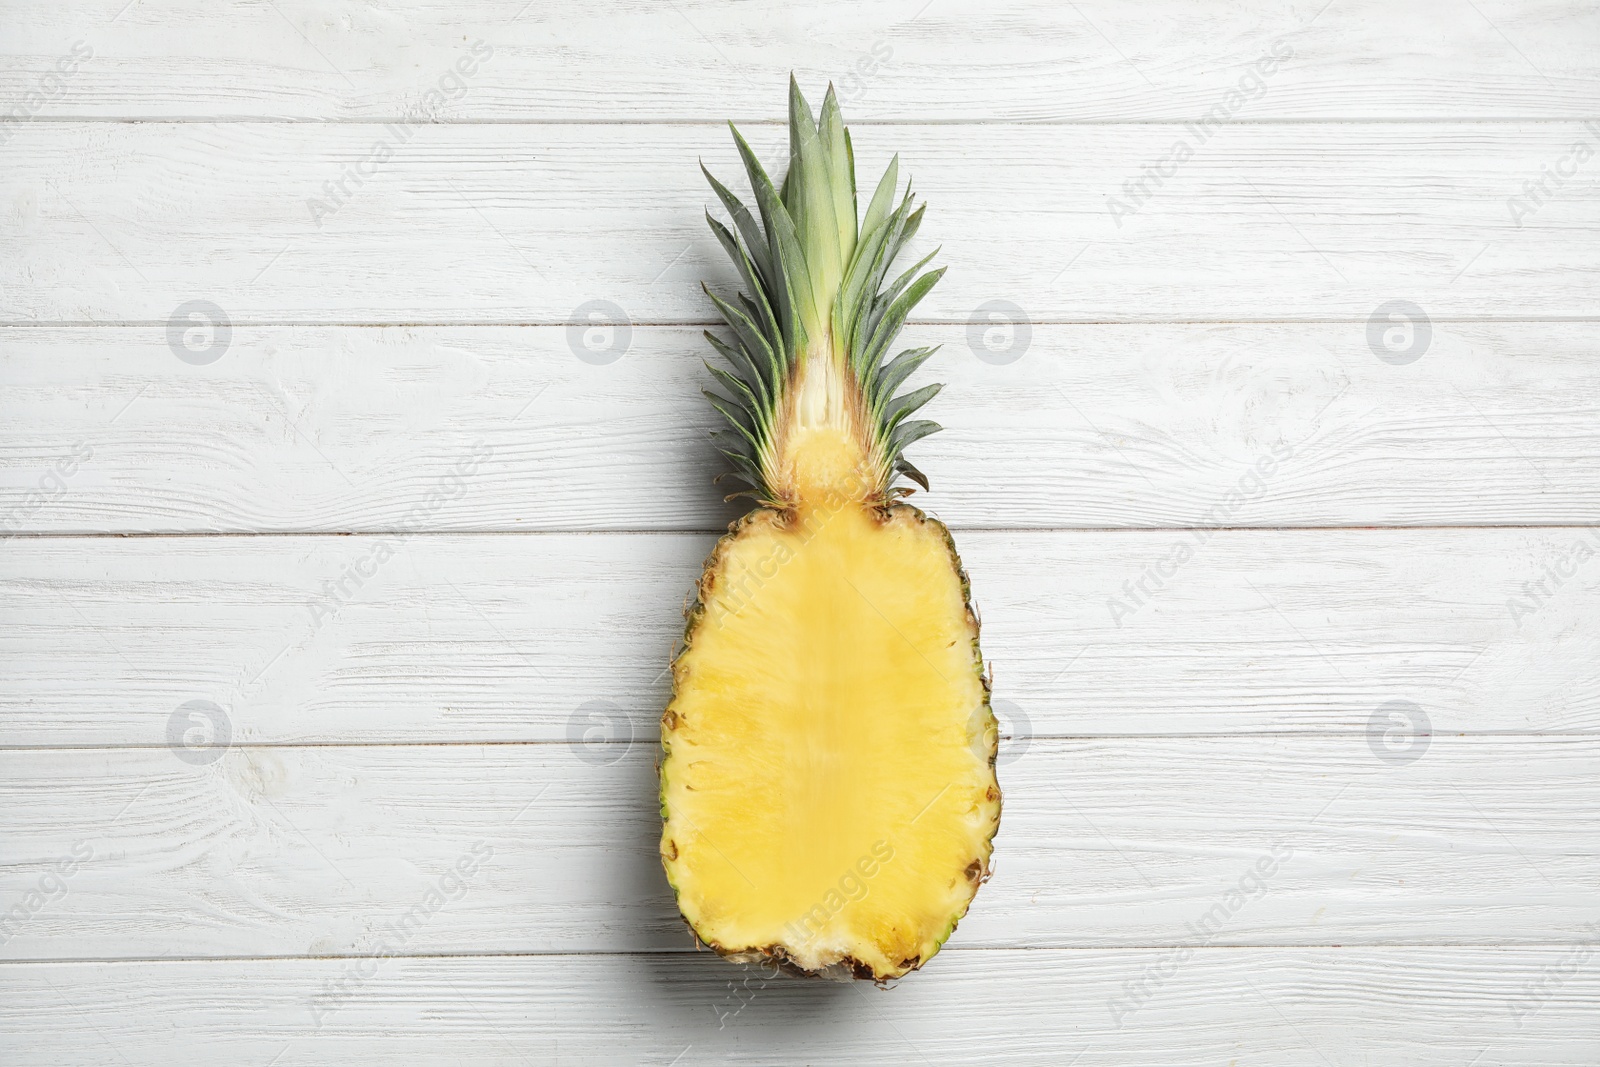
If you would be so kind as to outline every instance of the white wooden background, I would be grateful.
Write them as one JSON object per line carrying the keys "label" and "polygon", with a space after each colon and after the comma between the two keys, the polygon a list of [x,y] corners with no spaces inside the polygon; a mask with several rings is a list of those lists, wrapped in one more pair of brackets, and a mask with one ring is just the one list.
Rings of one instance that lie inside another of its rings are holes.
{"label": "white wooden background", "polygon": [[[0,440],[0,736],[0,1063],[22,1065],[1016,1063],[1051,1065],[1589,1065],[1600,1061],[1600,8],[1571,0],[1447,0],[726,2],[722,0],[217,0],[0,0]],[[693,952],[655,859],[654,732],[681,601],[728,510],[710,487],[698,279],[729,280],[704,226],[697,156],[734,178],[725,118],[776,154],[789,69],[813,92],[839,81],[864,172],[897,151],[931,204],[922,238],[951,268],[907,332],[945,347],[927,369],[947,431],[916,447],[972,572],[1006,732],[997,874],[941,957],[891,990],[772,979]],[[1109,206],[1218,107],[1228,116],[1130,215]],[[192,300],[216,306],[228,328],[186,335],[169,321]],[[600,300],[628,316],[624,328],[586,332],[583,305]],[[987,328],[978,309],[999,299],[1021,323]],[[358,163],[333,211],[307,206]],[[1274,49],[1290,57],[1257,82],[1246,71]],[[1415,322],[1371,320],[1395,300]]]}

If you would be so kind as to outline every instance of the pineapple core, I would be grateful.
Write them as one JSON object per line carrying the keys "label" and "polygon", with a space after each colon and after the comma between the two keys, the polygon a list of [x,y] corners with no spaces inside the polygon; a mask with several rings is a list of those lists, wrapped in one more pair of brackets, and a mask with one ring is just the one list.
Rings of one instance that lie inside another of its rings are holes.
{"label": "pineapple core", "polygon": [[806,512],[837,510],[844,501],[863,502],[873,495],[878,481],[865,440],[869,439],[859,412],[858,392],[850,382],[840,359],[830,354],[826,340],[809,352],[797,369],[795,384],[787,399],[779,424],[776,487],[792,506]]}
{"label": "pineapple core", "polygon": [[[995,738],[961,571],[943,526],[905,505],[879,510],[846,496],[833,506],[805,505],[789,512],[758,508],[722,541],[707,568],[691,643],[675,664],[676,697],[664,717],[662,854],[683,913],[700,937],[726,954],[778,958],[800,969],[881,978],[901,975],[932,957],[965,911],[987,866],[1000,808],[992,761]],[[814,489],[813,477],[834,487],[832,462],[850,459],[827,428],[818,427],[797,438],[795,456],[829,461],[797,464],[800,489]]]}

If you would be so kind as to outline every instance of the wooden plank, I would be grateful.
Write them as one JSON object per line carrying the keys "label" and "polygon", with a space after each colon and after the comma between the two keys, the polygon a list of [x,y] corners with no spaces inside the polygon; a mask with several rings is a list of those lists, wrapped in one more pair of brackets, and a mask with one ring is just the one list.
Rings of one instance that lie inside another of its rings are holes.
{"label": "wooden plank", "polygon": [[[0,559],[6,610],[0,613],[0,745],[164,745],[169,718],[186,702],[203,699],[227,710],[233,738],[244,743],[565,740],[594,700],[634,737],[651,738],[670,689],[665,667],[682,627],[679,612],[713,539],[706,535],[578,535],[541,536],[89,538],[12,539]],[[1381,706],[1400,699],[1420,706],[1437,732],[1574,732],[1600,729],[1600,547],[1595,529],[1018,533],[970,532],[958,538],[984,620],[983,649],[996,670],[996,692],[1038,736],[1363,731]]]}
{"label": "wooden plank", "polygon": [[[21,222],[0,235],[0,285],[7,293],[4,322],[167,322],[204,300],[233,322],[586,323],[594,301],[610,301],[631,324],[705,321],[711,310],[697,283],[732,280],[700,213],[709,198],[697,157],[732,180],[738,166],[722,126],[423,125],[406,134],[377,124],[21,123],[9,143],[6,189]],[[1551,123],[1242,125],[1199,135],[1183,125],[1013,126],[872,127],[854,140],[863,173],[876,174],[896,151],[933,208],[915,243],[952,267],[919,311],[926,320],[969,323],[989,301],[1007,300],[1026,321],[1367,320],[1398,300],[1434,320],[1600,316],[1600,201],[1591,178],[1571,179],[1536,206],[1512,207],[1527,182],[1599,137],[1600,124]],[[787,152],[783,130],[751,130],[768,158]],[[1179,140],[1202,137],[1191,158],[1169,166]],[[1171,177],[1145,178],[1155,164]]]}
{"label": "wooden plank", "polygon": [[[1376,0],[1344,0],[1331,6],[1274,0],[1242,10],[1171,1],[1132,6],[1100,0],[1064,5],[1038,0],[810,6],[802,13],[776,1],[693,0],[652,9],[620,0],[542,2],[530,9],[475,0],[441,6],[406,0],[335,11],[309,0],[277,0],[269,5],[87,0],[44,6],[12,2],[0,8],[9,31],[0,65],[0,99],[23,103],[76,40],[92,51],[35,102],[39,116],[82,118],[272,118],[385,120],[420,110],[449,121],[782,120],[783,82],[792,68],[810,89],[834,79],[854,120],[912,122],[1191,120],[1219,104],[1246,79],[1230,120],[1594,117],[1600,71],[1595,48],[1600,23],[1592,6],[1560,0],[1481,0],[1474,10],[1436,2],[1395,5]],[[1283,60],[1254,81],[1246,75],[1275,48]]]}
{"label": "wooden plank", "polygon": [[[4,959],[345,955],[367,953],[388,936],[404,954],[592,952],[690,948],[657,856],[660,828],[652,744],[246,747],[206,752],[214,761],[197,765],[161,748],[0,752],[9,841],[0,887],[10,918],[1,933]],[[1436,737],[1416,751],[1383,758],[1359,735],[1317,739],[1276,737],[1044,740],[1008,747],[1000,772],[1007,803],[992,878],[950,944],[967,948],[1135,946],[1561,942],[1578,936],[1595,915],[1594,885],[1600,865],[1600,740]]]}
{"label": "wooden plank", "polygon": [[[736,515],[711,484],[720,460],[705,437],[716,417],[700,395],[709,348],[693,327],[637,327],[617,360],[597,366],[575,356],[565,327],[237,327],[224,360],[200,367],[173,357],[164,327],[0,328],[0,529],[16,532],[118,532],[634,529],[717,529]],[[1037,325],[1013,363],[995,363],[963,326],[914,326],[906,342],[944,345],[918,379],[947,383],[927,411],[947,428],[914,450],[935,491],[915,498],[957,528],[1600,523],[1600,365],[1594,360],[1592,323],[1435,323],[1425,357],[1401,367],[1374,357],[1363,324]]]}
{"label": "wooden plank", "polygon": [[[1173,968],[1161,951],[951,952],[887,991],[742,972],[708,954],[576,957],[35,964],[0,966],[0,1020],[13,1067],[131,1064],[275,1063],[275,1067],[412,1063],[525,1067],[529,1064],[707,1064],[872,1062],[1101,1067],[1199,1067],[1227,1063],[1320,1067],[1357,1063],[1455,1067],[1465,1063],[1589,1067],[1596,1061],[1600,980],[1589,945],[1505,949],[1415,947],[1272,950],[1205,949]],[[1151,967],[1165,973],[1136,1012],[1113,1014],[1125,990]]]}

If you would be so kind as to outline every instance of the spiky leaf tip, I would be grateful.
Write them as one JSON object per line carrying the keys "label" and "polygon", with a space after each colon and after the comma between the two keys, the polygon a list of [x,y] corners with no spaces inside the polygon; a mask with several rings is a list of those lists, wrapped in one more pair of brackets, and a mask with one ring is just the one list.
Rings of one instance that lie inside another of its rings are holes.
{"label": "spiky leaf tip", "polygon": [[715,438],[732,465],[729,475],[750,484],[749,492],[767,506],[792,509],[820,490],[880,505],[911,489],[894,485],[901,475],[927,488],[927,479],[903,455],[906,446],[940,428],[932,421],[909,418],[939,391],[937,384],[899,392],[906,381],[935,351],[928,347],[890,354],[908,316],[943,274],[943,268],[925,271],[932,254],[890,279],[891,271],[919,229],[924,214],[907,185],[901,193],[898,156],[892,159],[860,216],[851,139],[830,84],[819,115],[814,113],[791,75],[789,102],[789,160],[781,182],[776,186],[743,136],[729,124],[754,197],[754,212],[706,170],[712,189],[734,223],[730,228],[708,214],[711,229],[733,263],[743,289],[730,300],[710,295],[729,333],[707,335],[722,362],[712,371],[718,391],[707,393],[730,427]]}

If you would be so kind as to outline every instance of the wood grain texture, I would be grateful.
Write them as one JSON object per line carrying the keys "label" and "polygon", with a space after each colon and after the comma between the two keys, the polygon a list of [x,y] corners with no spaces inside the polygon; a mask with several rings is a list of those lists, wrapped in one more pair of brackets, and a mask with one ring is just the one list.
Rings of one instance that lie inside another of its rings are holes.
{"label": "wood grain texture", "polygon": [[[711,483],[721,460],[706,438],[716,415],[700,395],[710,350],[696,328],[636,327],[616,360],[599,366],[578,358],[565,327],[235,327],[223,358],[200,367],[174,357],[164,327],[0,328],[0,529],[15,532],[121,532],[634,529],[715,530],[736,516]],[[927,412],[947,428],[914,449],[935,490],[915,498],[955,527],[1026,527],[1545,524],[1600,522],[1600,368],[1590,323],[1436,323],[1418,360],[1399,366],[1375,357],[1363,323],[1188,325],[1040,325],[1018,338],[1017,360],[1004,364],[963,326],[915,326],[905,343],[944,345],[918,379],[947,383]],[[452,470],[473,466],[458,492]]]}
{"label": "wood grain texture", "polygon": [[[1157,951],[952,952],[892,989],[760,977],[705,954],[513,958],[100,963],[0,965],[0,1028],[12,1036],[14,1067],[252,1063],[296,1067],[337,1062],[358,1067],[403,1062],[524,1067],[529,1064],[710,1064],[872,1062],[1100,1067],[1204,1067],[1224,1063],[1317,1067],[1353,1063],[1454,1067],[1471,1062],[1522,1067],[1591,1067],[1599,1050],[1593,1019],[1600,1006],[1600,970],[1573,964],[1574,948],[1387,948],[1199,951],[1163,981],[1141,1008],[1115,1024],[1111,1006],[1146,969],[1168,967]],[[1509,1006],[1534,982],[1548,989],[1539,1009],[1516,1017]]]}
{"label": "wood grain texture", "polygon": [[[237,748],[196,766],[163,749],[0,752],[8,847],[0,872],[0,901],[21,907],[62,856],[82,859],[0,929],[0,959],[363,955],[390,941],[395,954],[595,952],[692,947],[660,868],[654,743],[570,745]],[[966,948],[1569,942],[1600,918],[1600,740],[1433,737],[1407,759],[1379,759],[1363,735],[1330,738],[1035,740],[1006,744],[1000,772],[1006,805],[992,877],[949,944]]]}
{"label": "wood grain texture", "polygon": [[[169,717],[188,700],[208,700],[227,710],[235,740],[246,742],[425,742],[563,740],[587,729],[585,706],[602,701],[618,730],[650,739],[670,689],[665,667],[681,628],[679,611],[714,540],[710,535],[525,535],[12,539],[0,557],[0,672],[9,680],[0,704],[0,745],[164,745]],[[1200,544],[1194,532],[966,533],[957,538],[984,621],[983,644],[1001,698],[1041,736],[1363,731],[1380,706],[1398,699],[1418,704],[1438,732],[1592,732],[1600,727],[1600,531],[1577,529],[1219,531]]]}
{"label": "wood grain texture", "polygon": [[[0,0],[0,877],[0,1062],[12,1065],[1026,1063],[1062,1067],[1573,1065],[1600,1063],[1600,490],[1600,47],[1600,9],[1568,0],[1272,0],[1243,9],[1188,0],[794,5],[773,0],[417,1]],[[837,81],[865,175],[897,152],[931,207],[918,245],[952,267],[905,340],[945,346],[924,377],[949,383],[929,411],[948,428],[915,449],[935,488],[917,501],[956,526],[995,667],[1006,806],[994,875],[946,953],[891,991],[773,980],[691,951],[657,863],[652,759],[680,606],[727,511],[708,484],[699,281],[732,281],[698,209],[711,201],[695,162],[735,178],[727,118],[773,163],[785,152],[782,86],[791,68],[810,92]],[[184,317],[195,306],[227,321],[219,333]]]}
{"label": "wood grain texture", "polygon": [[[589,301],[612,301],[633,324],[707,321],[710,308],[697,283],[732,280],[698,207],[710,201],[697,157],[732,181],[737,167],[725,127],[423,125],[404,135],[378,124],[115,124],[21,123],[11,140],[3,191],[15,222],[0,235],[4,322],[166,322],[189,300],[210,300],[234,322],[583,322]],[[967,323],[988,300],[1006,299],[1029,321],[1367,320],[1392,300],[1407,300],[1431,318],[1593,318],[1600,314],[1600,169],[1581,169],[1524,216],[1507,203],[1582,139],[1593,153],[1600,123],[1238,125],[1214,133],[1142,199],[1123,188],[1193,135],[1182,125],[907,127],[864,128],[854,142],[861,174],[877,174],[895,151],[932,208],[911,252],[941,248],[950,270],[918,311],[926,320]],[[784,131],[773,126],[751,132],[768,158],[787,152]],[[1130,217],[1114,213],[1117,202],[1139,207]]]}
{"label": "wood grain texture", "polygon": [[491,53],[469,76],[443,84],[448,93],[435,114],[449,121],[783,120],[781,85],[793,69],[809,88],[836,81],[853,121],[929,122],[1190,120],[1215,105],[1277,40],[1293,52],[1233,116],[1233,120],[1594,117],[1600,107],[1600,20],[1591,6],[1562,0],[1478,0],[1472,8],[1436,0],[1398,5],[1377,0],[1343,0],[1331,6],[1275,0],[1241,9],[1177,0],[1133,6],[1106,1],[1007,0],[981,6],[914,0],[875,5],[685,0],[668,5],[562,0],[525,6],[474,0],[448,5],[401,0],[364,4],[279,0],[269,4],[94,0],[42,6],[9,0],[0,9],[8,33],[0,63],[0,99],[22,98],[79,39],[94,49],[37,112],[49,117],[389,119],[416,109],[478,39]]}

